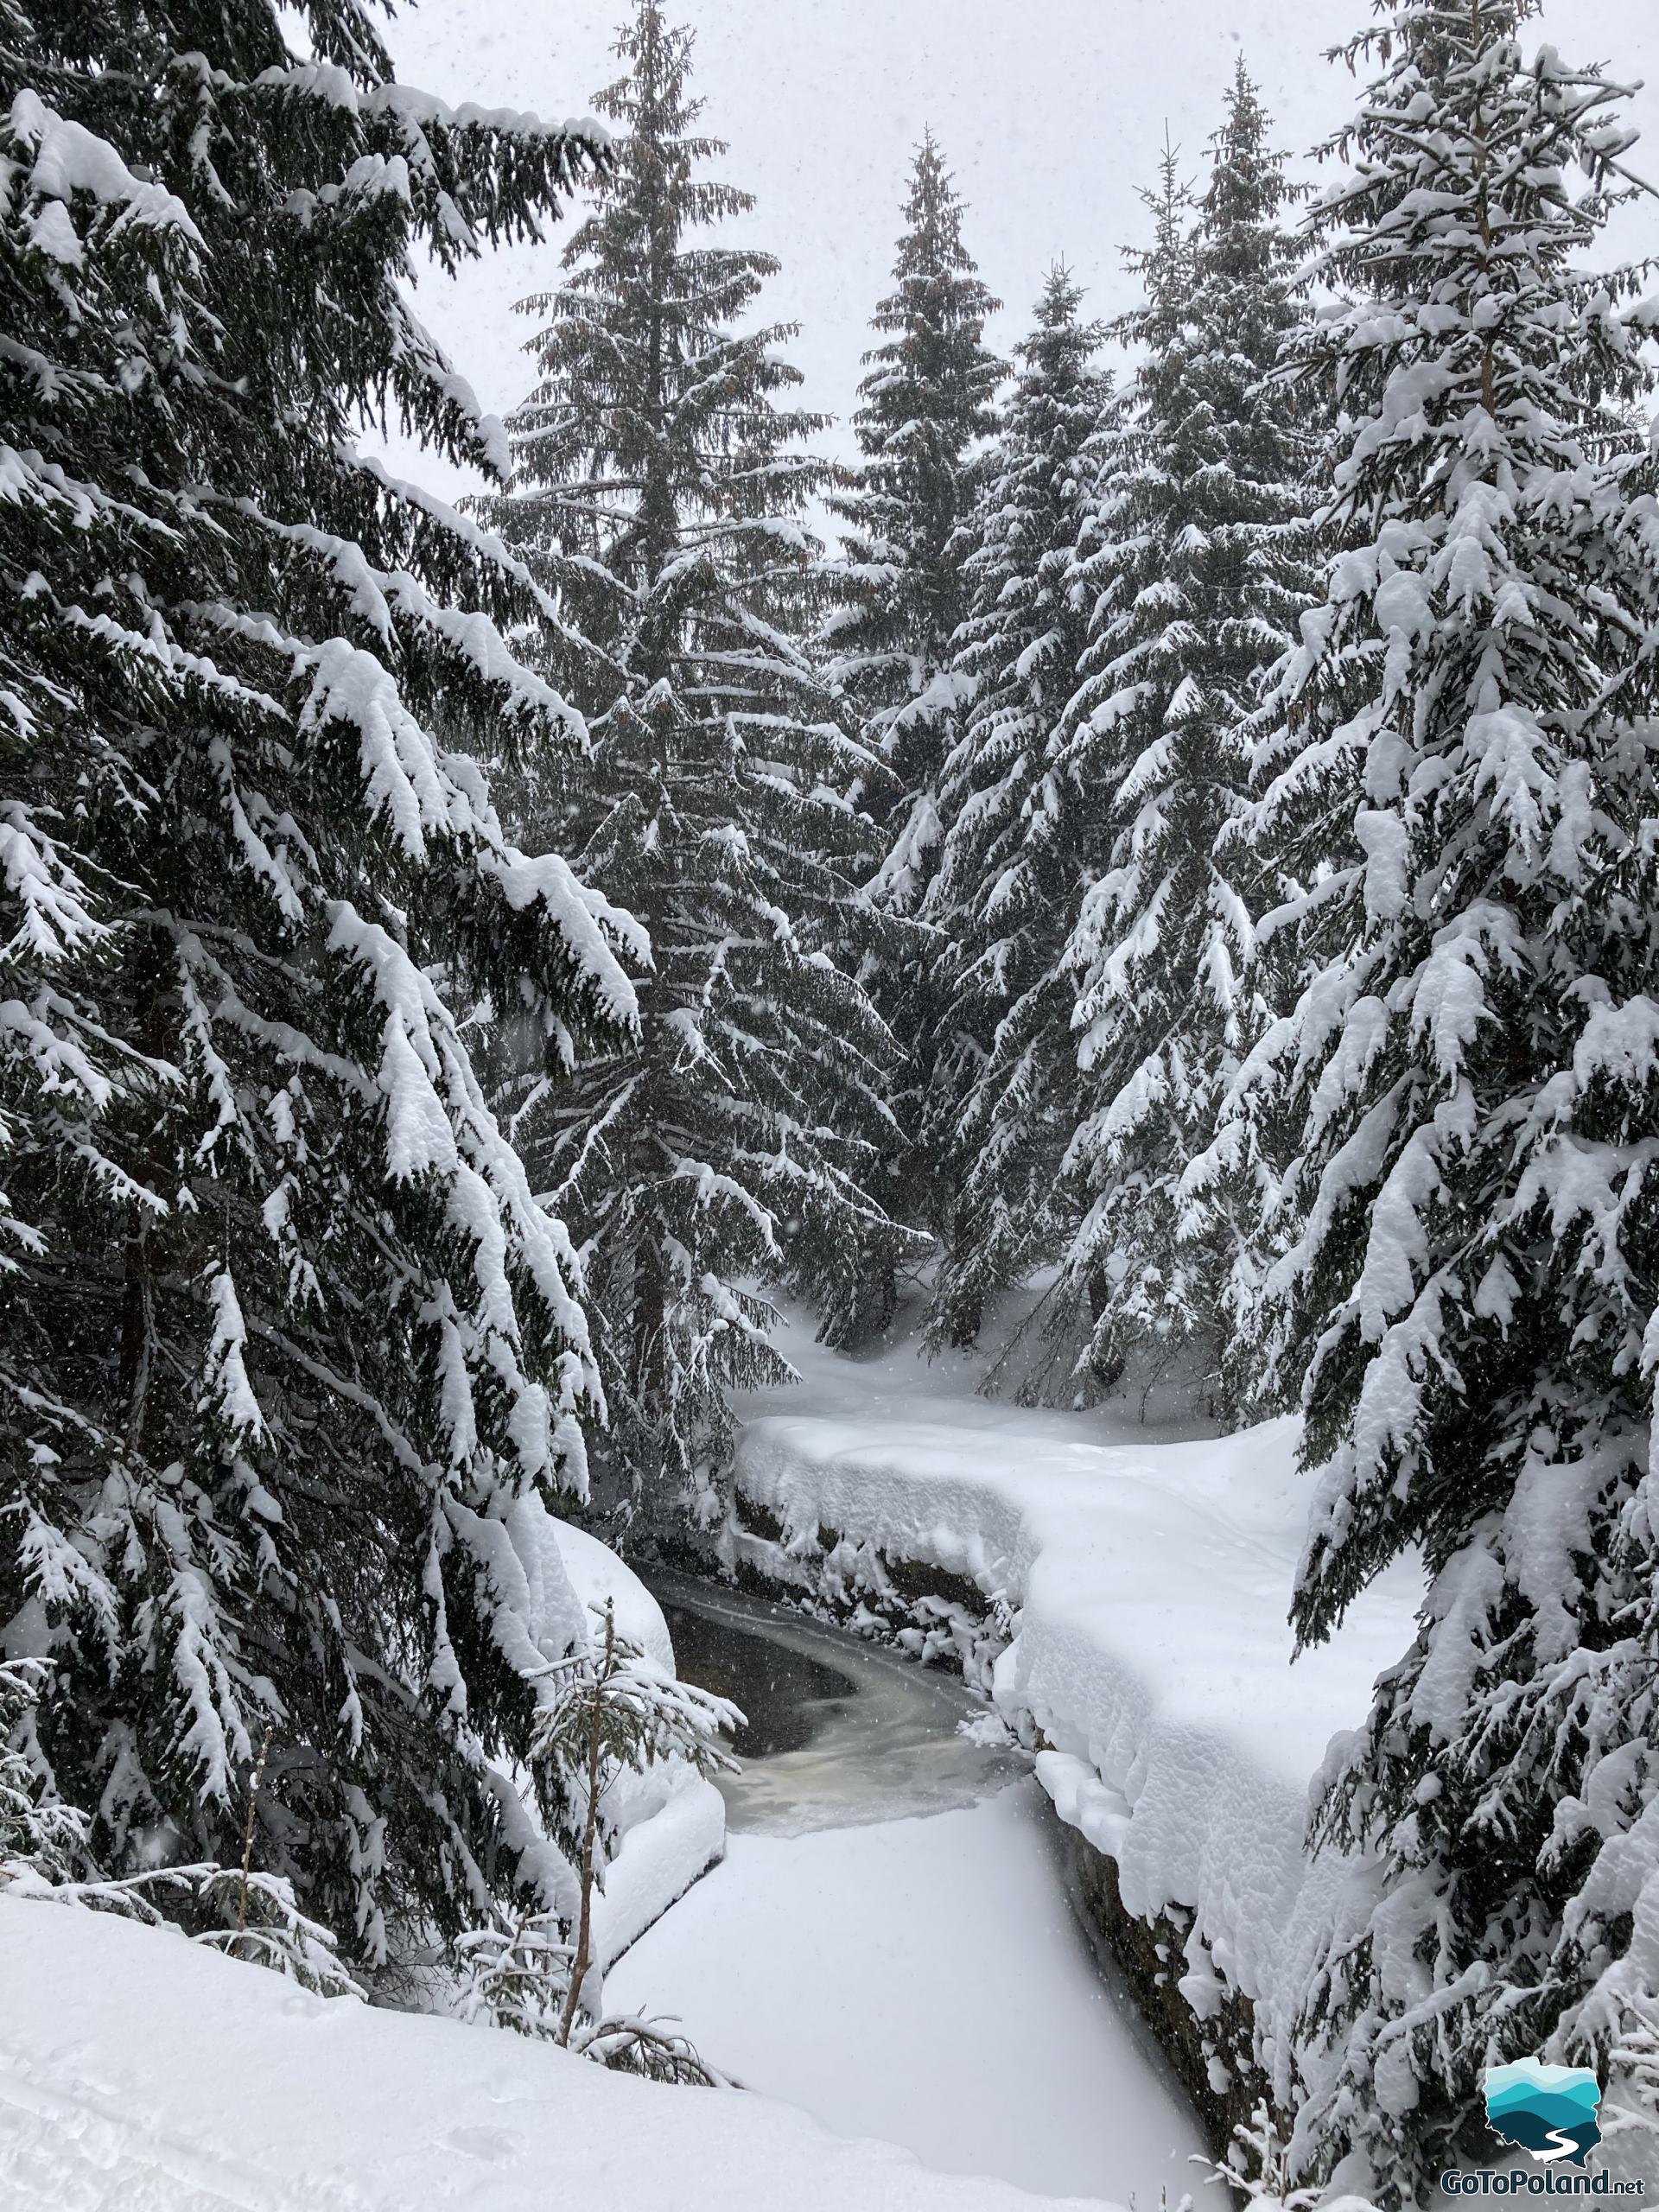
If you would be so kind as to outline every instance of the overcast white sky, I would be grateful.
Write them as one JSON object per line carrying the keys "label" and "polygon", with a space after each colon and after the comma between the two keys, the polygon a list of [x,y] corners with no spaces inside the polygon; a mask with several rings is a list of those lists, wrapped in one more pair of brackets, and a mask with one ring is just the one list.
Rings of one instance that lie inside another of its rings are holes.
{"label": "overcast white sky", "polygon": [[[1143,233],[1137,188],[1151,180],[1166,125],[1196,172],[1241,47],[1273,110],[1281,144],[1299,155],[1338,123],[1352,105],[1352,80],[1322,54],[1370,16],[1365,0],[677,0],[670,11],[696,30],[696,78],[709,130],[730,142],[723,172],[759,201],[744,234],[781,258],[769,311],[803,326],[793,356],[807,377],[804,402],[842,418],[826,445],[843,453],[870,306],[887,288],[910,151],[925,124],[939,137],[968,205],[967,238],[988,280],[1007,305],[992,334],[1004,349],[1023,331],[1046,265],[1058,255],[1071,263],[1101,315],[1127,303],[1119,248]],[[609,48],[621,0],[406,0],[390,32],[400,77],[453,102],[470,99],[560,117],[588,112],[593,92],[618,73]],[[555,276],[564,224],[543,249],[500,254],[451,284],[428,280],[419,296],[423,316],[492,410],[503,413],[523,395],[530,374],[512,301]],[[1633,109],[1646,137],[1637,163],[1659,182],[1659,6],[1655,0],[1549,0],[1530,37],[1553,41],[1570,60],[1604,60],[1623,80],[1647,79]],[[1659,254],[1659,200],[1624,225],[1624,251]],[[461,487],[452,471],[403,450],[398,463],[448,494]]]}

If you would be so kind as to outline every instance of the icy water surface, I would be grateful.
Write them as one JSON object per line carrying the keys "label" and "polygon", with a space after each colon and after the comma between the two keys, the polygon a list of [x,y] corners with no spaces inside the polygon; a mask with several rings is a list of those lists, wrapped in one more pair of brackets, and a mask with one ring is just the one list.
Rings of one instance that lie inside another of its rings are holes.
{"label": "icy water surface", "polygon": [[748,1719],[734,1747],[744,1763],[741,1772],[721,1781],[731,1831],[786,1834],[897,1819],[972,1805],[1029,1770],[1029,1760],[1012,1745],[988,1746],[958,1732],[963,1723],[988,1720],[987,1707],[957,1678],[812,1621],[788,1608],[691,1578],[661,1573],[652,1578],[673,1638],[678,1670],[685,1678],[735,1700]]}

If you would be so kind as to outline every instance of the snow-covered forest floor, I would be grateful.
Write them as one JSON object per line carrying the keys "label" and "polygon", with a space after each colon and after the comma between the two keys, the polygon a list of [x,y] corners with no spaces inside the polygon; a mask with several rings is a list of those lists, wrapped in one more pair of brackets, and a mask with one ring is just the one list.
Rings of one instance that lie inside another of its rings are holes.
{"label": "snow-covered forest floor", "polygon": [[664,2090],[509,2033],[313,1998],[278,1977],[208,1955],[171,1931],[37,1904],[0,1904],[0,2202],[70,2212],[535,2212],[579,2202],[589,2212],[1014,2212],[1032,2200],[1001,2183],[929,2175],[902,2152],[872,2142],[840,2141],[785,2104],[738,2092]]}
{"label": "snow-covered forest floor", "polygon": [[[608,2009],[677,2015],[702,2053],[755,2093],[741,2098],[642,2089],[511,2037],[327,2004],[200,1955],[170,1934],[20,1903],[0,1916],[7,1986],[31,1992],[12,2018],[0,2075],[0,2175],[34,2202],[272,2208],[517,2202],[543,2169],[538,2138],[587,2141],[618,2207],[651,2202],[684,2161],[691,2195],[718,2172],[790,2177],[791,2202],[832,2202],[931,2206],[937,2183],[865,2146],[834,2149],[769,2101],[797,2106],[842,2138],[880,2138],[943,2174],[988,2176],[1047,2195],[1222,2204],[1198,2127],[1123,1992],[1099,1970],[1065,1891],[1053,1821],[1036,1782],[987,1755],[982,1780],[936,1781],[906,1745],[944,1751],[963,1694],[918,1670],[916,1690],[941,1702],[881,1726],[881,1681],[910,1663],[880,1654],[857,1706],[862,1732],[762,1767],[778,1783],[735,1783],[725,1859],[674,1904],[721,1843],[713,1789],[689,1775],[642,1812],[611,1869],[601,1942],[608,1955],[658,1916],[607,1979]],[[827,1353],[795,1319],[781,1336],[802,1382],[742,1401],[736,1464],[743,1498],[814,1533],[826,1522],[857,1542],[972,1579],[1013,1608],[1022,1632],[997,1664],[998,1700],[1010,1715],[1041,1713],[1040,1777],[1064,1816],[1115,1849],[1138,1910],[1198,1902],[1228,1936],[1227,1968],[1257,1998],[1268,1993],[1302,1890],[1301,1809],[1327,1736],[1353,1708],[1411,1612],[1415,1578],[1402,1572],[1369,1596],[1344,1638],[1292,1667],[1283,1601],[1303,1512],[1286,1422],[1224,1440],[1102,1412],[1034,1411],[976,1395],[982,1363],[963,1356],[930,1361],[903,1320],[879,1357]],[[588,1603],[612,1597],[627,1631],[655,1649],[662,1618],[633,1578],[588,1536],[556,1523],[567,1573]],[[636,2150],[619,2164],[601,2147],[618,2123],[593,2097],[650,2099],[624,2131]],[[330,2106],[327,2084],[350,2076],[352,2114]],[[1003,2202],[990,2186],[953,2203]]]}
{"label": "snow-covered forest floor", "polygon": [[[1196,2120],[1116,1976],[1093,1955],[1068,1898],[1050,1806],[1116,1859],[1129,1908],[1149,1920],[1169,1904],[1198,1908],[1189,1977],[1212,1965],[1254,2000],[1269,2056],[1333,1897],[1300,1847],[1309,1785],[1324,1751],[1409,1622],[1420,1578],[1406,1563],[1363,1599],[1342,1637],[1294,1662],[1282,1604],[1305,1511],[1290,1421],[1214,1437],[1191,1421],[1145,1426],[1123,1410],[1038,1411],[976,1395],[982,1363],[968,1355],[930,1360],[903,1318],[878,1357],[828,1353],[795,1316],[780,1338],[803,1380],[744,1400],[736,1454],[740,1496],[783,1524],[784,1542],[739,1536],[742,1561],[848,1604],[877,1552],[976,1582],[1015,1630],[994,1666],[996,1707],[1044,1742],[1033,1777],[1006,1751],[953,1758],[950,1732],[970,1694],[875,1645],[850,1719],[729,1784],[730,1835],[711,1786],[682,1772],[644,1797],[610,1871],[600,1932],[610,2012],[669,2014],[747,2092],[664,2092],[503,2032],[327,2000],[202,1952],[170,1930],[22,1901],[0,1906],[0,2187],[9,2202],[147,2212],[423,2212],[441,2205],[540,2206],[550,2168],[596,2208],[791,2206],[1011,2212],[1027,2192],[1113,2206],[1226,2205]],[[569,1523],[554,1523],[569,1582],[587,1603],[605,1601],[647,1649],[666,1649],[658,1606],[615,1556]],[[798,1630],[835,1662],[834,1631]]]}
{"label": "snow-covered forest floor", "polygon": [[[549,2163],[620,2212],[664,2201],[738,2207],[786,2183],[791,2204],[998,2207],[1015,2202],[994,2184],[1119,2203],[1223,2205],[1198,2126],[1124,1993],[1102,1975],[1065,1895],[1051,1813],[1022,1761],[954,1736],[971,1694],[893,1654],[871,1651],[849,1722],[731,1787],[734,1827],[722,1863],[673,1904],[722,1845],[719,1799],[683,1770],[644,1796],[609,1871],[599,1941],[607,1957],[656,1919],[607,1980],[607,2010],[677,2015],[705,2055],[757,2094],[670,2093],[622,2082],[518,2037],[326,2001],[201,1953],[173,1933],[20,1900],[0,1908],[0,1980],[19,1994],[0,2042],[0,2186],[27,2203],[286,2212],[477,2202],[499,2212],[538,2201]],[[1097,1422],[1012,1413],[972,1398],[964,1366],[925,1367],[905,1338],[880,1362],[852,1363],[815,1352],[808,1333],[787,1338],[808,1378],[785,1402],[825,1423],[860,1404],[896,1451],[914,1451],[917,1421],[897,1408],[926,1392],[933,1447],[969,1484],[1097,1430]],[[664,1647],[663,1617],[631,1573],[579,1529],[553,1523],[570,1584],[588,1604],[610,1599],[625,1630],[652,1651]],[[750,1452],[780,1417],[757,1396],[745,1434]],[[864,2138],[909,2151],[936,2173],[992,2179],[944,2185]],[[832,2145],[775,2098],[849,2139]]]}
{"label": "snow-covered forest floor", "polygon": [[[794,1817],[784,1799],[736,1786],[724,1861],[673,1905],[721,1841],[711,1789],[687,1775],[632,1827],[610,1872],[601,1940],[607,1955],[660,1914],[607,1980],[608,2009],[676,2014],[702,2052],[758,2095],[670,2094],[597,2078],[598,2095],[652,2098],[627,2126],[635,2155],[605,2173],[618,2207],[652,2202],[685,2159],[697,2175],[791,2176],[791,2202],[855,2203],[931,2206],[937,2184],[862,2146],[833,2151],[767,2101],[798,2106],[842,2137],[882,2139],[943,2174],[988,2176],[1052,2196],[1223,2205],[1198,2126],[1123,1993],[1102,1975],[1065,1895],[1052,1820],[1037,1784],[988,1755],[981,1783],[939,1783],[906,1758],[903,1727],[947,1747],[959,1697],[920,1672],[942,1707],[880,1735],[880,1683],[859,1700],[864,1735],[829,1736]],[[1072,1685],[1071,1735],[1052,1707],[1042,1777],[1068,1818],[1098,1827],[1103,1777],[1137,1769],[1125,1866],[1183,1897],[1194,1853],[1239,1900],[1242,1942],[1272,1948],[1249,1875],[1281,1889],[1300,1862],[1297,1810],[1330,1724],[1413,1602],[1405,1582],[1367,1604],[1354,1648],[1290,1671],[1282,1601],[1298,1512],[1285,1424],[1226,1441],[1144,1430],[1106,1414],[1034,1412],[976,1396],[973,1360],[927,1361],[902,1325],[880,1358],[835,1356],[792,1324],[782,1338],[803,1382],[745,1401],[737,1460],[746,1497],[977,1580],[1027,1611],[1028,1630],[999,1669],[1008,1710],[1060,1678]],[[563,2173],[589,2126],[596,2172],[617,2117],[588,2104],[596,2070],[512,2038],[321,2002],[200,1955],[169,1934],[20,1904],[0,1916],[7,1986],[30,1990],[0,2060],[0,2175],[33,2202],[282,2208],[479,2202],[509,2209],[543,2168],[538,2133],[557,2139]],[[662,1619],[632,1576],[580,1530],[556,1523],[567,1573],[586,1602],[613,1599],[626,1630],[655,1649]],[[1043,1555],[1056,1518],[1070,1532],[1063,1562]],[[351,2115],[328,2103],[327,2082],[351,2078]],[[908,1674],[908,1662],[882,1654],[875,1673]],[[991,2189],[949,2202],[1000,2204]]]}

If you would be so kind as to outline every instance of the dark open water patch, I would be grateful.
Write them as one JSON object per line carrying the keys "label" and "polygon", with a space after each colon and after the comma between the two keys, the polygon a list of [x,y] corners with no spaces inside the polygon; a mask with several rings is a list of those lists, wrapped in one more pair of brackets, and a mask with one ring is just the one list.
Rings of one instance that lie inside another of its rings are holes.
{"label": "dark open water patch", "polygon": [[975,1803],[1029,1770],[1029,1758],[1011,1744],[986,1741],[986,1702],[957,1677],[753,1594],[664,1568],[650,1575],[649,1584],[665,1612],[682,1676],[733,1699],[749,1718],[734,1743],[741,1770],[719,1778],[731,1830],[784,1835],[912,1816]]}
{"label": "dark open water patch", "polygon": [[804,1749],[858,1694],[854,1679],[804,1653],[664,1601],[662,1606],[673,1643],[678,1673],[684,1679],[737,1704],[746,1715],[746,1726],[735,1732],[732,1747],[741,1758],[766,1758]]}

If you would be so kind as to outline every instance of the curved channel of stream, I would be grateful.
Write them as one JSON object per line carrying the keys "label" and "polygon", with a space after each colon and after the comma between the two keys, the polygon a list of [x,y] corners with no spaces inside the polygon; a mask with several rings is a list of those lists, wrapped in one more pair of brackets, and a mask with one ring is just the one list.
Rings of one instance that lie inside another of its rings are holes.
{"label": "curved channel of stream", "polygon": [[612,2008],[675,2015],[702,2051],[753,2088],[800,2104],[839,2133],[895,2140],[939,2171],[995,2175],[1045,2195],[1090,2198],[1154,2212],[1162,2202],[1224,2212],[1227,2193],[1209,2179],[1201,2131],[1128,1995],[1096,1962],[1069,1904],[1053,1813],[1022,1754],[960,1680],[773,1604],[703,1580],[653,1575],[683,1677],[735,1700],[748,1719],[734,1746],[743,1768],[722,1783],[729,1827],[727,1857],[633,1946],[606,1980]]}
{"label": "curved channel of stream", "polygon": [[[722,1781],[729,1831],[789,1835],[933,1813],[974,1804],[1029,1771],[1029,1760],[1015,1746],[1001,1742],[985,1704],[957,1678],[778,1605],[689,1577],[661,1574],[652,1583],[668,1622],[681,1675],[737,1702],[747,1721],[733,1743],[741,1771]],[[978,1724],[989,1744],[960,1732]]]}

